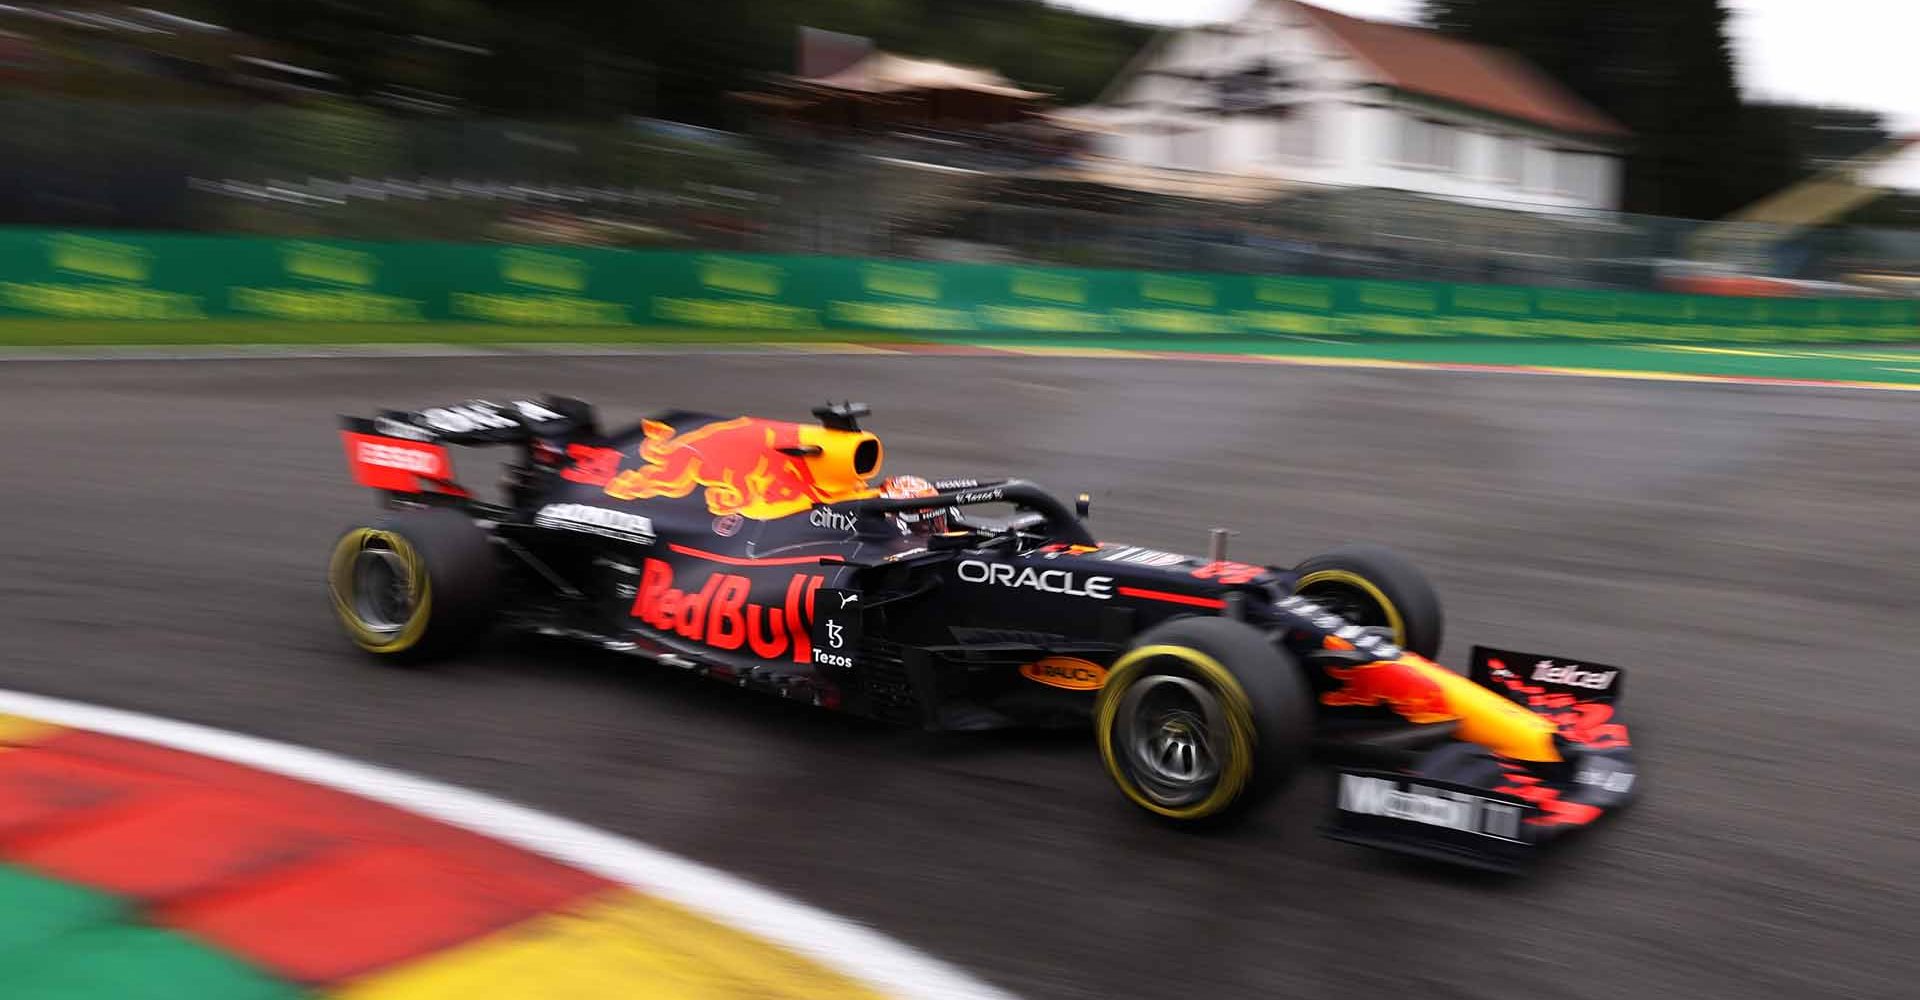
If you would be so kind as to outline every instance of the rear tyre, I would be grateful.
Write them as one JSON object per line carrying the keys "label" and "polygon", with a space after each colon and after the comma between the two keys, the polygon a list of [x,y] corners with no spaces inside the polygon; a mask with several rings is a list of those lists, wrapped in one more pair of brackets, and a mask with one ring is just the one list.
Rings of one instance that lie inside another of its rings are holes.
{"label": "rear tyre", "polygon": [[498,602],[498,569],[489,537],[465,515],[445,508],[401,511],[372,526],[349,529],[338,541],[329,564],[328,582],[333,608],[348,636],[364,651],[391,662],[417,662],[448,654],[471,643],[486,631]]}
{"label": "rear tyre", "polygon": [[1183,825],[1213,824],[1238,817],[1288,781],[1305,757],[1313,725],[1312,694],[1297,662],[1262,632],[1244,623],[1224,618],[1184,618],[1148,629],[1115,663],[1095,703],[1096,743],[1109,774],[1127,799],[1155,815]]}
{"label": "rear tyre", "polygon": [[1381,545],[1355,544],[1343,546],[1301,562],[1294,570],[1299,576],[1293,593],[1304,596],[1361,625],[1390,628],[1397,645],[1429,659],[1436,657],[1442,644],[1444,625],[1439,597],[1423,573],[1405,555]]}

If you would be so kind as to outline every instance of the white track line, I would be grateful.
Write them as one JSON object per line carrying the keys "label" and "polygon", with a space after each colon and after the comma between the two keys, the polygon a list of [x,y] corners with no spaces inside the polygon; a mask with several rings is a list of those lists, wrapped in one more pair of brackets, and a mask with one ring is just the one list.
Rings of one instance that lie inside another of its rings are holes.
{"label": "white track line", "polygon": [[648,845],[491,796],[333,754],[165,718],[21,692],[0,690],[0,711],[142,741],[241,764],[351,793],[476,832],[589,871],[783,946],[891,996],[916,1000],[1013,1000],[1009,995],[921,952],[859,924],[809,906],[742,879]]}

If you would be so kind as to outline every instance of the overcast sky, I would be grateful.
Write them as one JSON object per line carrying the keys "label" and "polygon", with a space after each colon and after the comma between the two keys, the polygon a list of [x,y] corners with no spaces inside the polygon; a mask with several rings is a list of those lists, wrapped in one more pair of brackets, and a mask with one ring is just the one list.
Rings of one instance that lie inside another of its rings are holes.
{"label": "overcast sky", "polygon": [[[1728,0],[1741,85],[1749,96],[1812,103],[1840,104],[1883,111],[1896,131],[1920,131],[1920,73],[1915,70],[1915,45],[1920,39],[1920,0]],[[1189,24],[1228,19],[1247,6],[1252,0],[1049,0],[1055,3],[1162,24]],[[1363,17],[1410,21],[1417,15],[1420,0],[1316,0],[1318,6]]]}

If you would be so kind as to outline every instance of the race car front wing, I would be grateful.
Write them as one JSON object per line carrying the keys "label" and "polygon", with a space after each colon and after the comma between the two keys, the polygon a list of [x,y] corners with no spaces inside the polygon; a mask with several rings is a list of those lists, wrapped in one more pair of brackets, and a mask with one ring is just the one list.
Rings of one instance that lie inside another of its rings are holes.
{"label": "race car front wing", "polygon": [[1503,756],[1476,744],[1453,741],[1429,751],[1404,772],[1350,769],[1338,770],[1333,818],[1322,830],[1333,839],[1490,870],[1514,872],[1527,868],[1540,848],[1625,807],[1636,797],[1639,782],[1627,729],[1614,711],[1623,688],[1624,670],[1584,662],[1476,646],[1468,678],[1553,723],[1558,761],[1525,761]]}

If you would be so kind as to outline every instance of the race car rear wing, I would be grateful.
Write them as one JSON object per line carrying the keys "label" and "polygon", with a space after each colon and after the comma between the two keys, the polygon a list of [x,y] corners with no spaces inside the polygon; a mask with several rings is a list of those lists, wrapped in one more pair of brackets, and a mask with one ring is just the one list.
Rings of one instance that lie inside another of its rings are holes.
{"label": "race car rear wing", "polygon": [[349,424],[365,422],[373,434],[410,440],[463,445],[509,444],[526,442],[536,437],[558,437],[594,432],[595,417],[591,406],[583,401],[547,395],[542,401],[514,400],[504,405],[482,400],[470,400],[459,404],[431,407],[414,411],[384,410],[370,420],[347,417]]}
{"label": "race car rear wing", "polygon": [[530,448],[537,440],[562,441],[596,433],[594,412],[587,402],[549,395],[541,401],[515,400],[505,405],[479,400],[413,411],[384,410],[372,418],[343,416],[342,440],[356,484],[392,493],[432,493],[464,498],[471,495],[455,481],[448,445],[519,445]]}
{"label": "race car rear wing", "polygon": [[469,494],[455,482],[451,459],[447,448],[437,443],[372,433],[372,420],[349,420],[342,432],[342,439],[353,478],[358,485],[390,493],[413,494],[425,492],[464,497]]}
{"label": "race car rear wing", "polygon": [[1585,662],[1475,646],[1469,673],[1470,679],[1555,724],[1553,744],[1561,760],[1545,762],[1524,761],[1497,755],[1475,744],[1452,741],[1427,752],[1406,771],[1339,770],[1334,814],[1322,831],[1334,839],[1490,870],[1516,872],[1528,867],[1541,847],[1584,828],[1630,804],[1638,793],[1638,775],[1626,726],[1618,721],[1615,706],[1623,688],[1625,670]]}

